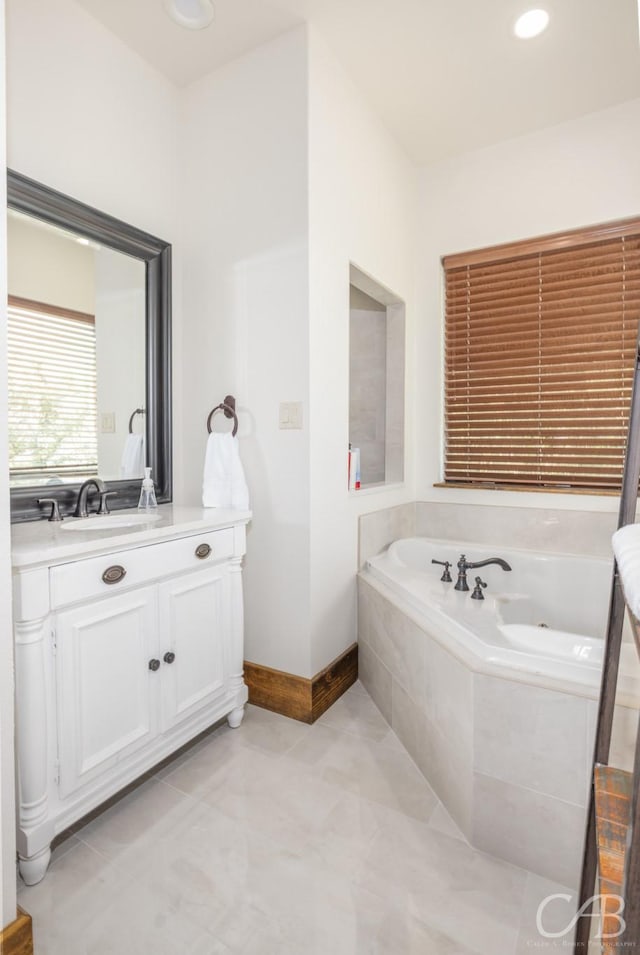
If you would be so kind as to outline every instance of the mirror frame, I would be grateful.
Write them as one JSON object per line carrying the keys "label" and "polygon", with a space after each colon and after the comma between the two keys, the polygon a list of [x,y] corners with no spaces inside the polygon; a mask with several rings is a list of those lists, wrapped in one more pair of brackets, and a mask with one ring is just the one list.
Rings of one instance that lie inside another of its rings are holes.
{"label": "mirror frame", "polygon": [[[12,170],[7,170],[7,203],[9,208],[84,236],[110,248],[146,262],[146,432],[147,462],[152,469],[158,503],[169,503],[172,499],[171,331],[171,245],[164,241]],[[39,496],[57,498],[63,516],[71,514],[75,508],[80,482],[61,485],[33,486],[10,489],[12,523],[46,519],[49,513],[35,503]],[[110,508],[114,510],[137,506],[141,479],[119,480],[106,481],[109,488],[117,491],[117,496],[110,499]]]}

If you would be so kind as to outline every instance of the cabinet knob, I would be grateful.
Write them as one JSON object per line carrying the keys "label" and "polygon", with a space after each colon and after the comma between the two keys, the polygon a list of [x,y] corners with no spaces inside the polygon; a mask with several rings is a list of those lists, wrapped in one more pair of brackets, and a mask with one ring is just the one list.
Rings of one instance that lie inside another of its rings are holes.
{"label": "cabinet knob", "polygon": [[175,653],[171,651],[169,651],[165,653],[163,658],[165,663],[170,664],[174,663],[175,657]]}
{"label": "cabinet knob", "polygon": [[149,662],[148,666],[150,670],[156,672],[160,667],[161,664],[159,659],[152,658]]}
{"label": "cabinet knob", "polygon": [[103,582],[110,585],[115,584],[122,580],[126,574],[126,570],[120,565],[112,565],[106,569],[102,575]]}
{"label": "cabinet knob", "polygon": [[196,547],[195,552],[196,557],[203,559],[209,556],[211,552],[211,546],[206,543],[202,543]]}

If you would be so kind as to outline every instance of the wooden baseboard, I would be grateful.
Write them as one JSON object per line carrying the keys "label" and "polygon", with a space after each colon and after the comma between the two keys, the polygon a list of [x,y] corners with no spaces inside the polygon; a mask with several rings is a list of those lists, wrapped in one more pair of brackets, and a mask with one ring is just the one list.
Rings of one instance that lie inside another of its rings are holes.
{"label": "wooden baseboard", "polygon": [[312,723],[321,716],[358,678],[358,645],[355,643],[328,666],[313,677],[311,691]]}
{"label": "wooden baseboard", "polygon": [[244,666],[244,678],[249,690],[249,702],[256,705],[306,723],[312,723],[320,716],[358,679],[358,647],[355,643],[327,667],[310,679],[245,661]]}
{"label": "wooden baseboard", "polygon": [[245,661],[244,666],[244,679],[249,691],[249,702],[253,704],[310,724],[312,711],[310,687],[310,680],[282,671]]}
{"label": "wooden baseboard", "polygon": [[18,917],[0,932],[0,955],[33,955],[34,950],[33,945],[32,918],[18,906]]}

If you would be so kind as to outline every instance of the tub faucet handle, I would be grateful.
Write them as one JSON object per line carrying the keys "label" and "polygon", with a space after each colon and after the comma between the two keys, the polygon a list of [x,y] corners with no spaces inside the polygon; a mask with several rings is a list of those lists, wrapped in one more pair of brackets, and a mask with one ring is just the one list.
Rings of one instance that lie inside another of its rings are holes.
{"label": "tub faucet handle", "polygon": [[487,587],[486,581],[484,583],[478,575],[475,579],[475,587],[471,595],[471,599],[480,600],[484,600],[482,589]]}
{"label": "tub faucet handle", "polygon": [[439,561],[432,558],[432,564],[442,565],[445,569],[440,579],[443,582],[452,582],[452,580],[449,569],[451,567],[451,563],[448,561]]}

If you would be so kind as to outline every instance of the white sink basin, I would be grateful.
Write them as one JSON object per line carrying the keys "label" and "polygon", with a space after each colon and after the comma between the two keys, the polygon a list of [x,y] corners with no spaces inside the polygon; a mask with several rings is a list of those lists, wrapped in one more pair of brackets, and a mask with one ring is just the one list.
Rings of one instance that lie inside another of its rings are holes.
{"label": "white sink basin", "polygon": [[150,524],[160,519],[160,515],[139,513],[133,514],[116,514],[106,515],[92,515],[86,518],[81,518],[66,520],[61,524],[61,529],[65,531],[98,533],[114,529],[133,527]]}

